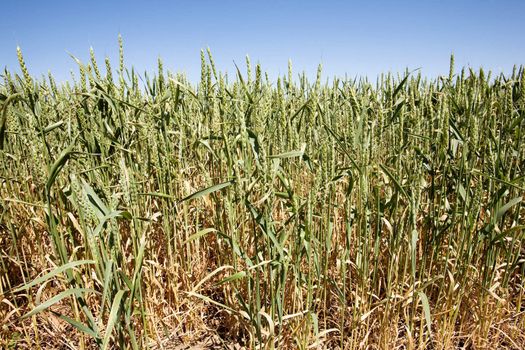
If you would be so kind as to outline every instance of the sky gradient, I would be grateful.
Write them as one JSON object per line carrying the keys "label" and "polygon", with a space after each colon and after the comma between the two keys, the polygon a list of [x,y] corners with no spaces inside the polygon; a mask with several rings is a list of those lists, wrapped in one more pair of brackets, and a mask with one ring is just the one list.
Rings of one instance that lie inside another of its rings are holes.
{"label": "sky gradient", "polygon": [[123,35],[126,66],[133,65],[139,72],[155,70],[158,56],[163,58],[165,68],[175,72],[186,72],[191,81],[196,81],[200,74],[200,49],[210,47],[219,68],[234,73],[234,63],[243,64],[247,53],[253,63],[259,62],[272,78],[286,74],[288,58],[292,60],[295,73],[303,70],[310,76],[314,75],[318,64],[323,63],[323,76],[367,76],[373,80],[381,72],[420,68],[424,76],[448,75],[449,55],[454,52],[457,65],[509,73],[513,65],[525,64],[525,1],[486,0],[426,1],[263,1],[107,1],[32,1],[16,0],[2,4],[2,20],[0,24],[0,68],[18,72],[16,45],[22,48],[30,73],[34,75],[46,74],[49,69],[60,82],[70,78],[69,70],[78,70],[68,52],[85,62],[89,60],[89,47],[94,48],[99,64],[103,64],[104,56],[109,56],[116,68],[118,51],[118,33]]}

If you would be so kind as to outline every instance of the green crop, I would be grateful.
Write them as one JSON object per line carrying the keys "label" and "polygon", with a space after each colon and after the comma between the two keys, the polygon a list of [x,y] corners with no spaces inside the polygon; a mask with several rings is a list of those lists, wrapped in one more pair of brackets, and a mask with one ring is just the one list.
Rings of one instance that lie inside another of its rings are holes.
{"label": "green crop", "polygon": [[304,74],[294,75],[290,61],[287,74],[272,82],[262,68],[246,59],[246,72],[239,66],[234,76],[218,71],[209,50],[201,52],[202,75],[195,86],[182,75],[165,72],[161,59],[156,74],[139,76],[135,70],[124,66],[123,42],[120,36],[118,71],[105,59],[106,72],[100,72],[93,49],[88,63],[78,62],[80,80],[57,85],[51,75],[39,79],[30,75],[21,50],[17,50],[22,75],[4,71],[0,95],[0,348],[96,348],[169,349],[184,344],[268,349],[353,348],[519,348],[525,344],[525,214],[523,200],[525,189],[525,71],[517,66],[509,76],[468,69],[455,74],[453,57],[448,75],[429,80],[417,72],[381,75],[375,83],[362,79],[323,78],[321,65],[313,83]]}

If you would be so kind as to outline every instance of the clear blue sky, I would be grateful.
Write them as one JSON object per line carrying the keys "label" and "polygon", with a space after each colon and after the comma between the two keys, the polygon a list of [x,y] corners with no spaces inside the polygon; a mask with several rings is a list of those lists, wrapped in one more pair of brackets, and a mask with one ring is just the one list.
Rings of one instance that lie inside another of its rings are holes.
{"label": "clear blue sky", "polygon": [[84,61],[88,61],[90,45],[94,49],[100,64],[107,54],[116,67],[118,50],[117,37],[120,32],[123,36],[126,64],[132,64],[141,72],[154,70],[158,56],[163,58],[165,67],[172,71],[185,71],[193,82],[199,77],[201,48],[211,47],[219,69],[234,73],[233,61],[243,65],[246,53],[274,78],[279,74],[286,74],[288,58],[292,60],[295,72],[304,71],[314,76],[318,62],[323,64],[325,76],[342,75],[366,75],[373,79],[380,72],[420,68],[427,77],[447,73],[450,52],[455,54],[457,64],[509,72],[514,64],[525,64],[525,0],[387,1],[180,1],[46,1],[8,0],[3,2],[0,26],[0,68],[7,66],[9,70],[17,70],[16,45],[22,47],[30,73],[37,75],[50,71],[61,81],[69,78],[69,71],[77,68],[67,51]]}

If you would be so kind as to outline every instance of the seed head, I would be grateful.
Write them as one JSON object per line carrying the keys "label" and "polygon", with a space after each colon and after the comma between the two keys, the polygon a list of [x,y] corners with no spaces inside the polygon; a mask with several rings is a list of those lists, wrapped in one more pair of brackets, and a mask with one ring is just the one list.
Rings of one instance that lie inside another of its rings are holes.
{"label": "seed head", "polygon": [[90,54],[91,64],[95,74],[96,79],[99,80],[101,79],[101,75],[99,70],[98,67],[95,56],[93,48],[91,46],[90,50]]}
{"label": "seed head", "polygon": [[21,49],[17,45],[17,56],[20,67],[24,77],[25,82],[28,87],[31,86],[32,86],[33,82],[31,77],[27,69],[23,56]]}

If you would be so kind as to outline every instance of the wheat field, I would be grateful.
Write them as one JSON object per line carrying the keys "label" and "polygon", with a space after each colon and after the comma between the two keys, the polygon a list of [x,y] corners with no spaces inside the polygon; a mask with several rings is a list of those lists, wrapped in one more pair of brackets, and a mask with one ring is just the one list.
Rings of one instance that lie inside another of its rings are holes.
{"label": "wheat field", "polygon": [[456,349],[521,349],[525,343],[525,207],[522,202],[525,189],[525,67],[500,75],[468,68],[455,71],[453,56],[447,75],[427,79],[418,71],[380,75],[376,80],[324,77],[320,65],[314,82],[288,65],[288,74],[272,79],[248,59],[232,75],[217,71],[210,51],[201,51],[201,80],[194,84],[180,74],[166,72],[160,59],[157,72],[141,75],[125,64],[121,39],[118,67],[98,63],[93,49],[88,62],[77,61],[79,69],[68,82],[57,84],[52,76],[32,77],[19,48],[20,74],[4,70],[0,89],[0,341],[1,349]]}

